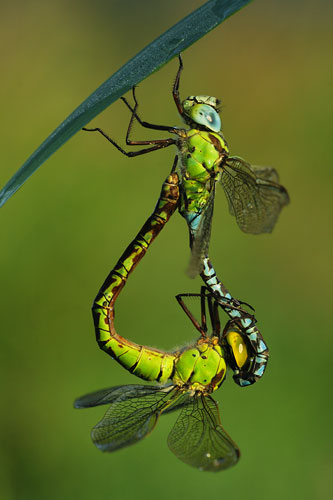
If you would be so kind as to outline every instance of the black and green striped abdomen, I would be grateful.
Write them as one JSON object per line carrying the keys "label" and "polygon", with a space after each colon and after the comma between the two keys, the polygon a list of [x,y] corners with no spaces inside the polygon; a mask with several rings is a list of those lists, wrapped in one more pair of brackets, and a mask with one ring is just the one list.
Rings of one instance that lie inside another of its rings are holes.
{"label": "black and green striped abdomen", "polygon": [[174,367],[175,355],[144,346],[133,343],[117,335],[111,338],[104,344],[102,348],[128,370],[133,374],[145,380],[151,381],[155,380],[161,383],[165,383],[171,377]]}
{"label": "black and green striped abdomen", "polygon": [[166,381],[172,374],[175,355],[140,345],[125,339],[117,333],[114,323],[114,303],[125,284],[129,275],[144,256],[149,247],[176,209],[179,195],[178,180],[178,175],[174,173],[168,177],[163,185],[160,197],[153,213],[148,219],[136,237],[127,248],[105,281],[94,301],[92,309],[97,341],[100,347],[125,368],[144,380],[156,380],[162,383]]}

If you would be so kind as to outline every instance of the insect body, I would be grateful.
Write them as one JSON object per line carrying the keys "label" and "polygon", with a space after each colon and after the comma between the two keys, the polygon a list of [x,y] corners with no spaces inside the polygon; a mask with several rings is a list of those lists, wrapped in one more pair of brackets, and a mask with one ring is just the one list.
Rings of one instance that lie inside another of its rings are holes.
{"label": "insect body", "polygon": [[[83,130],[100,132],[107,139],[121,152],[130,158],[174,145],[178,148],[178,161],[175,166],[180,178],[180,212],[189,225],[192,256],[189,273],[193,276],[202,270],[204,257],[208,254],[216,182],[221,184],[227,197],[230,213],[235,216],[238,224],[243,231],[255,234],[272,231],[282,207],[289,203],[289,197],[285,188],[278,183],[278,174],[273,168],[253,166],[240,158],[230,156],[228,146],[221,131],[221,122],[219,114],[219,101],[213,96],[191,96],[181,102],[179,95],[179,85],[181,72],[183,67],[181,58],[179,55],[179,67],[173,88],[173,97],[178,111],[189,128],[181,128],[151,124],[141,120],[137,113],[138,104],[133,88],[134,108],[123,98],[124,102],[132,112],[132,115],[126,137],[126,144],[131,145],[149,145],[150,147],[136,151],[127,152],[99,128]],[[172,138],[142,141],[134,141],[128,138],[135,118],[145,128],[167,131],[177,136]]]}
{"label": "insect body", "polygon": [[180,167],[181,191],[179,211],[182,216],[186,219],[190,232],[190,246],[192,250],[192,257],[189,270],[190,275],[194,276],[202,266],[202,258],[208,251],[212,218],[215,184],[220,175],[219,165],[228,153],[227,145],[223,138],[216,133],[197,129],[190,129],[185,135],[184,140],[180,142]]}
{"label": "insect body", "polygon": [[[158,380],[157,373],[163,372],[170,385],[156,386],[134,385],[112,387],[78,398],[74,403],[76,408],[84,408],[101,405],[110,404],[109,408],[102,419],[92,430],[92,440],[99,449],[110,452],[135,443],[147,435],[154,427],[160,415],[179,409],[180,413],[175,424],[168,437],[169,448],[179,459],[192,466],[209,471],[220,471],[237,463],[240,455],[239,448],[222,427],[217,404],[211,395],[224,381],[227,367],[225,353],[228,348],[225,339],[217,328],[209,335],[202,327],[198,327],[201,335],[197,342],[181,350],[171,353],[166,353],[142,347],[143,361],[137,375],[146,380]],[[127,353],[123,355],[129,357],[132,350],[135,358],[138,352],[124,340],[119,343]],[[218,309],[212,305],[213,301],[210,295],[201,294],[202,300],[210,304],[212,315],[216,314]],[[161,367],[167,358],[170,371]],[[212,321],[219,326],[219,321],[213,315]],[[177,296],[178,301],[182,301],[181,296]],[[112,355],[117,360],[117,355]]]}
{"label": "insect body", "polygon": [[177,131],[181,138],[178,142],[180,160],[181,184],[180,212],[187,221],[190,232],[190,243],[192,254],[189,272],[193,276],[203,269],[203,260],[208,254],[216,183],[220,183],[223,187],[228,200],[230,213],[235,216],[240,227],[243,231],[253,233],[269,232],[273,229],[281,208],[289,202],[287,191],[278,183],[278,176],[275,170],[269,167],[260,167],[252,166],[240,158],[230,157],[227,143],[221,131],[221,123],[218,111],[218,102],[215,98],[206,96],[191,96],[179,105],[181,116],[191,128]]}
{"label": "insect body", "polygon": [[[132,373],[141,377],[141,367],[146,365],[147,360],[155,359],[156,363],[161,361],[161,366],[156,365],[150,379],[163,383],[169,378],[172,362],[170,355],[141,346],[119,337],[114,326],[114,302],[125,284],[128,277],[145,254],[149,246],[159,233],[177,208],[180,193],[178,176],[177,172],[172,172],[163,185],[161,194],[153,214],[148,219],[136,237],[123,254],[108,276],[94,302],[93,313],[98,345]],[[261,334],[256,326],[256,320],[253,315],[244,310],[241,303],[235,299],[217,277],[214,269],[209,259],[205,256],[203,269],[201,276],[207,287],[215,296],[217,301],[229,316],[234,329],[238,330],[239,334],[243,336],[243,344],[248,346],[247,363],[240,366],[235,363],[231,363],[234,373],[233,378],[238,385],[245,386],[255,383],[263,374],[267,364],[269,352]],[[153,365],[149,363],[151,370]]]}
{"label": "insect body", "polygon": [[[184,304],[184,294],[177,296],[177,300],[201,335],[194,344],[170,353],[137,344],[126,339],[117,333],[114,323],[114,308],[116,300],[127,281],[129,275],[144,256],[149,246],[167,222],[177,206],[179,194],[177,173],[172,173],[163,185],[161,195],[154,211],[106,279],[93,304],[93,314],[98,345],[126,369],[144,380],[159,382],[159,386],[132,385],[112,387],[78,398],[74,404],[77,409],[107,404],[111,404],[102,420],[93,428],[92,437],[94,444],[103,451],[113,451],[136,442],[146,436],[154,427],[160,415],[177,409],[182,410],[168,438],[169,448],[177,457],[188,464],[204,470],[218,471],[234,465],[238,460],[240,455],[238,447],[221,426],[217,404],[212,397],[212,393],[219,388],[226,376],[227,365],[239,370],[250,363],[253,356],[252,347],[233,321],[228,322],[222,333],[220,325],[219,314],[220,303],[204,286],[200,294],[185,294],[199,296],[201,300],[201,325]],[[213,333],[207,334],[206,310],[208,306]],[[234,310],[233,302],[225,297],[224,301]],[[242,317],[242,310],[239,306],[238,311]]]}

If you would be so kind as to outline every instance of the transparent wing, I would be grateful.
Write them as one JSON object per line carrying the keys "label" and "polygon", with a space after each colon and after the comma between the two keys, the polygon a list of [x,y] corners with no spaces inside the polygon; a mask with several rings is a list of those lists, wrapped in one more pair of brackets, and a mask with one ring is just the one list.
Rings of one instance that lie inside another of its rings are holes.
{"label": "transparent wing", "polygon": [[[109,393],[111,405],[100,422],[94,427],[91,434],[93,443],[101,450],[110,452],[135,443],[143,438],[152,431],[158,419],[159,415],[170,407],[170,411],[178,407],[177,401],[181,395],[178,389],[171,386],[164,388],[149,386],[123,386],[121,392],[119,387],[115,387],[115,393]],[[99,391],[102,398],[106,397],[104,391]],[[115,395],[118,391],[118,397]]]}
{"label": "transparent wing", "polygon": [[110,388],[104,389],[88,394],[76,399],[74,402],[74,407],[79,409],[98,406],[112,403],[119,398],[123,400],[130,399],[136,397],[140,398],[152,394],[161,389],[160,387],[136,384],[116,386]]}
{"label": "transparent wing", "polygon": [[177,396],[165,410],[163,410],[163,415],[172,412],[190,404],[192,404],[192,397],[188,391]]}
{"label": "transparent wing", "polygon": [[270,167],[254,166],[237,157],[229,157],[223,167],[222,174],[220,180],[226,194],[229,206],[230,213],[235,216],[238,224],[244,232],[256,234],[272,231],[282,208],[289,203],[289,196],[285,188],[278,183],[279,179],[276,170]]}
{"label": "transparent wing", "polygon": [[168,444],[171,451],[181,460],[191,466],[207,471],[219,471],[227,468],[237,463],[240,456],[240,452],[238,447],[226,433],[221,424],[217,403],[209,396],[201,396],[197,397],[192,397],[191,403],[183,407],[179,416],[173,428],[168,437]]}
{"label": "transparent wing", "polygon": [[191,253],[191,257],[188,270],[188,275],[193,278],[202,271],[203,263],[202,265],[203,259],[208,253],[211,234],[211,230],[215,193],[215,186],[212,191],[209,199],[205,208],[199,216],[198,214],[199,222],[195,227],[191,226],[190,230],[192,234]]}

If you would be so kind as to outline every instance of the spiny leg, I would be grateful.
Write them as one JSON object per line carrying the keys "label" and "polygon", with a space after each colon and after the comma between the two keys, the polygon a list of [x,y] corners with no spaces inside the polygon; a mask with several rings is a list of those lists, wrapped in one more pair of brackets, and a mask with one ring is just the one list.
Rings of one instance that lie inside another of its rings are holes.
{"label": "spiny leg", "polygon": [[[225,297],[222,303],[220,298],[218,297],[216,293],[207,286],[202,286],[201,289],[207,292],[203,297],[207,298],[211,295],[218,303],[218,305],[224,309],[227,308],[231,310],[239,311],[245,315],[250,316],[251,316],[255,322],[255,320],[254,316],[249,314],[246,310],[242,309],[238,304],[241,304],[235,299],[229,299]],[[178,294],[179,296],[184,297],[202,297],[202,293],[205,293],[203,292],[199,293],[188,293]],[[231,315],[228,312],[229,316]]]}
{"label": "spiny leg", "polygon": [[201,286],[201,295],[202,301],[207,299],[209,309],[210,317],[213,333],[219,337],[221,330],[221,325],[219,315],[219,307],[221,306],[216,299],[215,295],[205,286]]}
{"label": "spiny leg", "polygon": [[118,144],[112,139],[101,129],[99,127],[91,129],[87,128],[82,128],[82,130],[92,132],[98,132],[104,137],[113,145],[123,154],[128,157],[133,157],[145,154],[150,152],[168,147],[174,144],[176,144],[176,140],[171,138],[167,139],[146,141],[137,142],[137,145],[142,144],[155,144],[152,147],[140,150],[133,152],[134,151],[127,152]]}
{"label": "spiny leg", "polygon": [[215,299],[214,301],[214,313],[215,329],[215,333],[219,338],[220,336],[221,330],[221,326],[219,314],[219,305],[217,301]]}
{"label": "spiny leg", "polygon": [[178,156],[176,155],[174,159],[173,165],[172,167],[171,174],[174,173],[178,163]]}
{"label": "spiny leg", "polygon": [[[206,300],[207,301],[210,317],[213,333],[219,336],[221,329],[219,314],[218,308],[220,304],[216,300],[211,292],[204,286],[202,286],[200,294],[194,293],[190,293],[178,294],[176,298],[178,302],[181,306],[184,311],[198,330],[202,333],[202,331],[207,332],[206,304]],[[198,328],[199,323],[194,317],[185,304],[182,297],[200,297],[201,301],[201,329]]]}
{"label": "spiny leg", "polygon": [[133,87],[132,90],[133,99],[135,104],[134,108],[131,106],[125,97],[121,97],[122,102],[123,101],[139,123],[142,126],[146,128],[163,131],[167,131],[170,133],[177,133],[177,129],[173,126],[169,126],[152,124],[148,122],[141,120],[136,111],[138,106],[138,104],[135,91],[136,87]]}
{"label": "spiny leg", "polygon": [[201,319],[202,327],[207,333],[207,329],[206,310],[206,299],[205,292],[206,288],[202,286],[201,289],[200,295],[201,299]]}
{"label": "spiny leg", "polygon": [[212,295],[213,294],[209,293],[206,295],[208,307],[210,319],[212,327],[212,330],[215,331],[215,320],[213,312]]}
{"label": "spiny leg", "polygon": [[[138,141],[134,141],[129,138],[135,117],[141,125],[147,122],[143,122],[138,118],[137,113],[138,103],[135,92],[135,87],[133,87],[132,92],[135,105],[133,109],[131,107],[128,103],[125,98],[121,98],[129,108],[131,110],[132,114],[127,131],[126,136],[126,144],[131,146],[138,145],[143,145],[150,144],[153,142],[156,144],[164,143],[167,139],[158,140]],[[169,132],[173,132],[173,128],[162,126],[154,126],[155,129],[162,130],[168,130]],[[176,142],[174,139],[168,139],[173,141]]]}
{"label": "spiny leg", "polygon": [[[175,297],[179,304],[182,308],[185,313],[191,321],[195,327],[200,333],[203,337],[206,337],[206,330],[207,332],[206,323],[206,318],[204,318],[204,321],[202,327],[191,312],[185,304],[182,298],[182,297],[189,296],[201,296],[198,294],[179,294]],[[202,313],[203,315],[203,310]]]}
{"label": "spiny leg", "polygon": [[120,152],[128,157],[133,157],[145,154],[157,150],[165,148],[177,143],[177,140],[172,138],[162,139],[153,139],[149,140],[133,141],[129,139],[129,138],[135,117],[142,126],[149,125],[148,128],[152,128],[160,130],[167,130],[171,133],[175,131],[174,127],[158,126],[152,126],[146,122],[142,122],[136,113],[138,102],[135,93],[135,87],[133,87],[132,91],[135,104],[134,108],[131,107],[124,97],[121,98],[132,112],[126,135],[126,144],[131,146],[144,145],[154,145],[154,146],[133,152],[126,151],[115,141],[106,134],[101,128],[97,127],[92,129],[85,127],[81,130],[92,132],[98,132],[120,151]]}
{"label": "spiny leg", "polygon": [[[132,91],[135,104],[134,108],[129,104],[125,97],[120,97],[126,105],[135,116],[140,125],[147,128],[158,130],[165,130],[171,133],[179,134],[178,129],[172,126],[168,126],[152,124],[148,122],[141,120],[136,111],[138,105],[135,93],[135,87],[133,87]],[[174,83],[172,92],[173,96],[177,109],[181,116],[183,116],[184,112],[183,106],[179,96],[179,90],[180,76],[183,69],[183,64],[181,55],[180,53],[178,57],[179,61],[179,65],[178,69]]]}
{"label": "spiny leg", "polygon": [[183,64],[181,55],[180,53],[178,57],[179,61],[179,66],[175,80],[173,87],[173,97],[178,110],[178,111],[182,117],[184,113],[184,111],[179,95],[179,90],[180,76],[183,69]]}

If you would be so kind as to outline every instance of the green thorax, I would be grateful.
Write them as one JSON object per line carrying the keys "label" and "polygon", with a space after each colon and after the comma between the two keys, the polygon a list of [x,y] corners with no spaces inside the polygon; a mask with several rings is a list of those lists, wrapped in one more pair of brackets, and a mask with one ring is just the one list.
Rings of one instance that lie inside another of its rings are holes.
{"label": "green thorax", "polygon": [[226,374],[226,365],[221,346],[218,337],[206,338],[201,337],[193,347],[187,348],[179,354],[175,362],[173,378],[173,383],[181,387],[186,387],[187,390],[200,391],[204,393],[210,393],[217,389],[221,384]]}
{"label": "green thorax", "polygon": [[227,144],[221,133],[196,129],[190,129],[182,140],[181,151],[181,174],[182,192],[180,212],[200,212],[206,205],[215,183],[219,177],[224,159],[228,156],[229,152]]}

